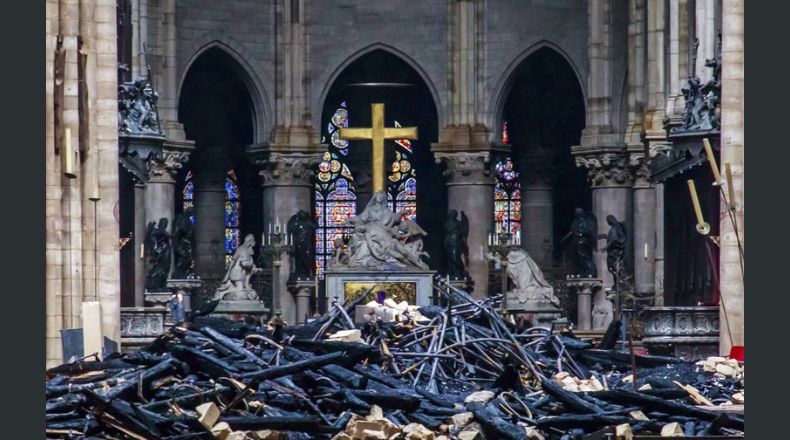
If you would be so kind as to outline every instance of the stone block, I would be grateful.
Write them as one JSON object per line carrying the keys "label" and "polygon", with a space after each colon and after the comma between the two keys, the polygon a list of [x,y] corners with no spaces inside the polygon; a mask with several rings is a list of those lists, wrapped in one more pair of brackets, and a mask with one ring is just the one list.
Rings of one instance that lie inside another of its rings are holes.
{"label": "stone block", "polygon": [[209,429],[213,427],[217,421],[220,415],[220,412],[216,405],[212,402],[207,402],[196,407],[195,409],[198,415],[198,421],[204,426]]}
{"label": "stone block", "polygon": [[494,398],[496,393],[486,390],[474,392],[468,395],[463,401],[468,404],[474,402],[485,403]]}

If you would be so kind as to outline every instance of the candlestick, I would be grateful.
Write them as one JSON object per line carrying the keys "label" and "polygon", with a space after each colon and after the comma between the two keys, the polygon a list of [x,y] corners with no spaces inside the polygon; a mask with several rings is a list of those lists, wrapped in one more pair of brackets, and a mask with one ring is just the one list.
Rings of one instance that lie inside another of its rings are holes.
{"label": "candlestick", "polygon": [[693,205],[697,221],[697,231],[704,235],[706,235],[709,230],[709,226],[704,220],[696,190],[694,181],[690,179],[687,182],[692,200]]}
{"label": "candlestick", "polygon": [[731,162],[725,162],[725,171],[727,182],[728,191],[729,199],[729,209],[735,210],[736,203],[733,183],[731,167]]}
{"label": "candlestick", "polygon": [[721,178],[719,170],[710,144],[706,137],[703,141],[704,149],[705,149],[709,164],[715,180],[715,185],[721,185]]}
{"label": "candlestick", "polygon": [[61,170],[65,177],[71,178],[75,178],[77,177],[74,165],[74,151],[72,150],[71,135],[71,131],[70,127],[66,127],[64,131],[64,140],[63,147],[60,153],[61,155]]}

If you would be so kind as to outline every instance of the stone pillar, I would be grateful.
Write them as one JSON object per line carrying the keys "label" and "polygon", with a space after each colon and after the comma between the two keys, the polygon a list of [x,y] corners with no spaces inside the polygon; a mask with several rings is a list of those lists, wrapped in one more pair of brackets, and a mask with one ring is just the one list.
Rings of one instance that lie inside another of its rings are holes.
{"label": "stone pillar", "polygon": [[654,305],[658,307],[664,305],[664,211],[664,184],[655,184],[654,186],[656,207],[655,212],[655,229],[656,233],[655,237],[654,260],[655,264],[654,273],[654,280],[655,298]]}
{"label": "stone pillar", "polygon": [[716,47],[716,37],[717,29],[716,16],[717,0],[696,0],[695,5],[695,36],[699,43],[695,68],[695,72],[700,78],[702,84],[705,84],[711,78],[710,69],[705,67],[705,63],[706,59],[714,58]]}
{"label": "stone pillar", "polygon": [[634,253],[634,259],[633,272],[635,289],[637,293],[655,293],[655,237],[656,203],[655,190],[648,180],[650,173],[649,167],[643,157],[632,162],[634,176],[633,195],[633,227],[632,242]]}
{"label": "stone pillar", "polygon": [[[608,232],[609,226],[606,221],[606,215],[613,215],[620,221],[626,223],[626,229],[630,240],[633,236],[633,212],[632,183],[625,153],[601,152],[588,155],[576,154],[576,165],[588,168],[588,178],[592,187],[592,210],[597,219],[599,234],[604,234]],[[606,253],[603,249],[605,241],[601,239],[598,243],[599,252],[595,252],[595,261],[598,271],[598,278],[603,279],[603,288],[611,288],[613,284],[613,276],[607,271],[606,258]],[[627,271],[633,271],[630,255],[631,251],[627,251],[625,262]]]}
{"label": "stone pillar", "polygon": [[203,151],[201,164],[195,164],[195,168],[201,171],[195,174],[195,228],[194,232],[195,248],[195,269],[198,276],[207,282],[206,289],[207,294],[211,295],[226,272],[224,230],[225,232],[224,215],[224,207],[226,195],[225,188],[225,181],[230,164],[223,153],[221,147],[209,146],[202,146]]}
{"label": "stone pillar", "polygon": [[448,190],[448,208],[466,212],[469,222],[469,231],[467,242],[469,249],[469,261],[467,269],[474,283],[473,298],[484,298],[488,296],[488,262],[485,258],[488,234],[491,230],[494,204],[494,183],[491,173],[492,158],[490,152],[437,152],[435,155],[437,162],[445,162],[447,166],[446,174]]}
{"label": "stone pillar", "polygon": [[[738,239],[740,237],[740,246],[744,245],[744,20],[744,2],[740,0],[723,0],[722,83],[721,161],[722,175],[726,179],[724,167],[727,162],[731,164],[735,202],[735,216],[737,224],[737,231],[724,213],[720,225],[720,353],[728,354],[732,345],[744,346],[744,285]],[[722,201],[721,209],[726,210],[728,206]]]}
{"label": "stone pillar", "polygon": [[146,226],[145,207],[145,185],[141,183],[134,183],[134,211],[135,215],[134,234],[135,236],[133,242],[135,244],[134,267],[134,277],[135,285],[134,289],[135,307],[144,307],[146,267],[145,269],[144,247]]}
{"label": "stone pillar", "polygon": [[577,295],[577,322],[579,330],[583,331],[592,329],[592,292],[590,286],[585,286],[578,289],[576,293]]}
{"label": "stone pillar", "polygon": [[189,157],[189,152],[175,149],[164,149],[160,152],[152,154],[147,161],[149,180],[145,183],[144,202],[145,220],[146,226],[151,220],[158,223],[161,218],[167,218],[168,222],[167,230],[172,233],[175,210],[175,176]]}
{"label": "stone pillar", "polygon": [[541,149],[539,150],[530,150],[527,154],[522,173],[524,180],[521,187],[522,195],[521,207],[522,245],[530,256],[539,264],[543,262],[546,242],[553,244],[553,187],[557,176],[552,166],[553,152],[549,150]]}
{"label": "stone pillar", "polygon": [[[260,173],[262,178],[264,231],[268,232],[269,224],[274,225],[279,222],[283,232],[291,216],[302,210],[312,213],[313,209],[312,200],[314,171],[321,158],[321,153],[282,153],[272,152],[267,159],[257,162],[265,167]],[[294,297],[287,288],[287,282],[290,272],[290,262],[287,254],[282,255],[282,264],[279,270],[278,285],[272,287],[274,305],[278,303],[282,311],[282,318],[289,322],[297,322],[297,305]]]}
{"label": "stone pillar", "polygon": [[645,13],[645,0],[629,0],[628,55],[628,124],[625,135],[625,141],[628,146],[629,151],[633,150],[638,151],[644,148],[642,140],[646,90],[645,83],[646,52]]}

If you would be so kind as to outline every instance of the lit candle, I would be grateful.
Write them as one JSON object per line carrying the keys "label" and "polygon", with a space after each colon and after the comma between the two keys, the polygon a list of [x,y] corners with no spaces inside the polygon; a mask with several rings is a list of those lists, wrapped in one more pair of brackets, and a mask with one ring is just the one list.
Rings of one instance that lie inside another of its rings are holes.
{"label": "lit candle", "polygon": [[65,143],[65,150],[66,152],[70,152],[72,151],[71,146],[71,128],[66,126],[65,131],[64,137]]}
{"label": "lit candle", "polygon": [[725,162],[725,172],[727,181],[729,200],[729,209],[735,210],[736,203],[734,191],[733,181],[732,177],[731,164],[730,162]]}
{"label": "lit candle", "polygon": [[710,144],[706,137],[703,141],[704,148],[707,156],[710,167],[714,177],[715,182],[714,185],[721,185],[721,178],[719,170]]}
{"label": "lit candle", "polygon": [[702,213],[698,197],[696,190],[694,181],[690,179],[687,182],[692,200],[692,201],[699,229],[700,228],[704,227],[705,222]]}
{"label": "lit candle", "polygon": [[647,259],[648,257],[648,245],[645,241],[644,246],[644,258]]}

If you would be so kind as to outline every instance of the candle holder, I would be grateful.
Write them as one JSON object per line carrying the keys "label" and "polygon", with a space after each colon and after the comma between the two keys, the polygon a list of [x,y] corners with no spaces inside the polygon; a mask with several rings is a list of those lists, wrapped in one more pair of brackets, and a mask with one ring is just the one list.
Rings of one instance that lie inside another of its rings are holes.
{"label": "candle holder", "polygon": [[261,255],[267,257],[271,257],[272,263],[272,307],[273,313],[281,309],[280,293],[281,281],[281,277],[280,270],[282,266],[282,256],[284,252],[289,253],[293,252],[293,237],[283,232],[278,225],[273,232],[270,226],[269,233],[262,233]]}
{"label": "candle holder", "polygon": [[501,271],[501,287],[503,298],[501,308],[507,310],[507,292],[508,288],[507,265],[507,256],[510,251],[520,247],[520,234],[515,234],[508,232],[498,233],[489,233],[487,258],[495,263],[495,270]]}

